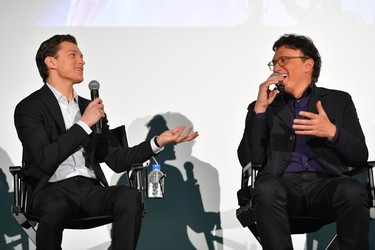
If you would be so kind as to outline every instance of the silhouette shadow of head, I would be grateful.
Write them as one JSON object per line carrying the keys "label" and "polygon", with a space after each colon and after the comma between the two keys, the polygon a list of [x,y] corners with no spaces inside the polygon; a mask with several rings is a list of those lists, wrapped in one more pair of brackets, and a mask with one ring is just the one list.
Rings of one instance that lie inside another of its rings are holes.
{"label": "silhouette shadow of head", "polygon": [[[196,249],[188,235],[188,227],[198,233],[204,233],[205,237],[201,243],[205,245],[208,249],[214,249],[213,244],[214,238],[211,231],[215,226],[220,224],[220,217],[219,213],[205,212],[203,204],[199,185],[197,180],[194,176],[194,168],[199,167],[201,162],[195,158],[191,158],[192,147],[195,142],[187,142],[179,144],[169,144],[165,146],[163,150],[152,159],[148,171],[150,171],[152,165],[155,161],[161,165],[161,171],[166,175],[165,182],[165,195],[163,199],[145,199],[146,207],[146,214],[142,223],[141,235],[137,247],[138,250],[149,249]],[[192,123],[184,116],[178,113],[169,113],[155,115],[146,122],[142,121],[148,129],[145,139],[149,140],[169,129],[172,129],[178,125],[184,125],[187,127],[193,127]],[[217,175],[203,176],[203,178],[216,178]],[[219,192],[219,188],[215,187],[214,196]],[[120,184],[125,179],[121,177],[119,183]],[[143,129],[137,126],[136,131]],[[175,152],[178,146],[180,153]],[[131,134],[138,133],[134,130]],[[180,166],[174,165],[176,162]]]}
{"label": "silhouette shadow of head", "polygon": [[[174,166],[166,164],[166,161],[176,159],[176,155],[174,149],[175,144],[169,144],[164,147],[163,151],[151,159],[151,163],[158,162],[161,166],[161,171],[166,174],[165,187],[165,195],[163,199],[146,199],[146,214],[142,223],[141,235],[137,247],[138,250],[145,249],[169,249],[173,246],[174,249],[195,249],[188,237],[186,227],[186,223],[183,219],[183,215],[184,206],[182,196],[185,192],[184,189],[184,180],[179,170]],[[169,129],[166,121],[162,115],[156,115],[145,125],[149,130],[146,136],[147,141]],[[118,184],[123,184],[125,178],[120,177]]]}
{"label": "silhouette shadow of head", "polygon": [[[145,140],[149,140],[156,136],[157,136],[159,135],[170,128],[167,127],[167,123],[165,119],[162,115],[155,115],[146,125],[149,130]],[[155,155],[155,158],[159,164],[163,164],[164,163],[168,160],[172,160],[176,159],[176,156],[174,148],[175,144],[166,144],[161,154]]]}
{"label": "silhouette shadow of head", "polygon": [[[147,249],[196,249],[190,241],[187,232],[186,212],[189,208],[188,203],[195,197],[188,197],[188,190],[186,190],[186,184],[179,169],[167,163],[167,161],[171,161],[176,159],[175,144],[169,144],[164,147],[163,151],[156,155],[151,159],[151,163],[155,163],[155,161],[161,165],[161,171],[166,175],[165,184],[165,195],[163,199],[146,199],[146,214],[142,223],[141,235],[137,247],[138,250]],[[159,135],[169,129],[165,118],[161,115],[155,115],[152,119],[147,122],[146,126],[148,130],[145,140],[150,140],[155,136]]]}

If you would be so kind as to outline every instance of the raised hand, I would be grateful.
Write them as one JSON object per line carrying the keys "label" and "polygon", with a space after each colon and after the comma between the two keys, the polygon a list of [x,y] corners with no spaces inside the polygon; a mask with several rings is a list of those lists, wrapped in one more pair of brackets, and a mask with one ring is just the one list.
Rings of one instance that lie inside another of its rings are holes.
{"label": "raised hand", "polygon": [[172,130],[168,130],[164,132],[157,137],[157,141],[158,143],[161,147],[167,144],[172,143],[179,143],[187,141],[190,141],[194,139],[199,135],[197,131],[191,133],[192,129],[193,128],[189,128],[184,134],[183,132],[185,128],[185,126],[178,126]]}
{"label": "raised hand", "polygon": [[311,135],[319,137],[326,137],[330,142],[334,136],[336,132],[336,126],[330,122],[330,121],[320,101],[318,101],[316,105],[318,114],[313,113],[305,111],[300,111],[299,115],[304,117],[307,119],[294,119],[293,124],[293,128],[296,134],[301,135]]}
{"label": "raised hand", "polygon": [[102,100],[99,98],[94,99],[96,100],[91,101],[85,110],[80,120],[84,122],[90,127],[97,123],[99,120],[100,119],[105,117],[104,106]]}
{"label": "raised hand", "polygon": [[269,89],[270,85],[275,84],[281,82],[284,78],[284,76],[279,74],[272,74],[266,81],[261,84],[260,84],[257,98],[254,110],[257,113],[261,113],[265,112],[267,108],[274,100],[279,91],[276,87],[272,90]]}

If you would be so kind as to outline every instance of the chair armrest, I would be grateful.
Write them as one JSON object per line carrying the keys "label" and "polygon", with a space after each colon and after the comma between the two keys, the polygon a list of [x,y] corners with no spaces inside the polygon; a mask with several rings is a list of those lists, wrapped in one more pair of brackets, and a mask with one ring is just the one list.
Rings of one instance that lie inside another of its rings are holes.
{"label": "chair armrest", "polygon": [[[133,164],[127,174],[128,174],[128,178],[130,186],[135,188],[140,191],[145,191],[147,187],[146,183],[147,173],[147,169],[150,163],[150,160],[147,161],[143,163]],[[146,187],[143,186],[146,185]]]}
{"label": "chair armrest", "polygon": [[[371,202],[372,206],[374,209],[375,211],[375,185],[374,181],[375,177],[375,161],[369,161],[368,164],[368,177],[370,189],[370,193],[372,200]],[[375,215],[374,216],[375,218]]]}
{"label": "chair armrest", "polygon": [[13,204],[11,207],[11,212],[14,213],[18,213],[22,212],[22,210],[21,203],[22,205],[21,198],[21,190],[20,192],[21,186],[21,170],[22,170],[21,166],[11,166],[10,165],[9,170],[13,176],[13,183],[14,189],[13,200]]}
{"label": "chair armrest", "polygon": [[244,188],[250,185],[252,188],[254,187],[255,179],[256,176],[258,171],[262,168],[262,165],[260,164],[255,164],[250,162],[242,169],[241,184],[241,188]]}
{"label": "chair armrest", "polygon": [[237,196],[239,204],[242,207],[244,203],[249,203],[245,205],[248,208],[244,208],[244,212],[245,211],[252,207],[252,194],[255,184],[255,179],[259,170],[262,166],[261,164],[254,164],[250,162],[242,169],[241,182],[241,189],[237,192]]}

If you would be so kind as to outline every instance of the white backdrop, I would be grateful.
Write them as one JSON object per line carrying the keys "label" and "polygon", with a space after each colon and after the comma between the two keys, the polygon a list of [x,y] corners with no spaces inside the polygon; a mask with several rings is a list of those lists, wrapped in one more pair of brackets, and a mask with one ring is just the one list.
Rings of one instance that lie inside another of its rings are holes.
{"label": "white backdrop", "polygon": [[[217,180],[195,168],[195,176],[199,183],[205,212],[220,212],[222,229],[219,233],[224,239],[224,243],[215,245],[217,249],[260,249],[250,233],[237,222],[234,211],[237,207],[236,193],[239,187],[240,169],[236,154],[237,147],[242,135],[247,105],[256,98],[258,85],[270,75],[267,64],[273,57],[272,43],[284,33],[296,33],[311,36],[322,56],[322,70],[318,85],[348,91],[353,97],[369,148],[371,161],[375,159],[375,117],[373,113],[373,96],[375,91],[373,73],[375,53],[374,4],[370,1],[356,1],[354,5],[347,1],[330,1],[337,6],[324,6],[324,1],[317,1],[316,10],[310,1],[275,1],[275,5],[270,5],[269,1],[263,1],[260,6],[252,1],[231,1],[226,2],[244,5],[248,17],[220,23],[220,16],[207,21],[191,22],[195,16],[188,17],[177,24],[173,24],[173,17],[159,24],[156,18],[143,23],[116,23],[116,18],[109,24],[103,21],[111,8],[110,3],[98,19],[75,26],[73,22],[41,24],[36,17],[44,17],[39,8],[37,13],[42,16],[32,15],[20,5],[1,3],[0,76],[3,97],[1,106],[2,122],[0,133],[0,164],[12,192],[11,177],[7,169],[9,165],[21,163],[21,147],[13,123],[13,114],[15,106],[21,99],[43,85],[33,59],[40,43],[55,34],[69,33],[76,37],[85,59],[85,81],[75,88],[80,94],[89,98],[88,82],[94,79],[100,81],[100,95],[104,101],[111,128],[125,123],[129,134],[129,143],[133,145],[144,140],[148,131],[144,124],[157,114],[184,116],[185,120],[171,118],[167,123],[171,127],[180,122],[189,121],[200,134],[196,141],[188,146],[180,145],[176,147],[177,160],[169,163],[178,167],[186,180],[180,159],[189,150],[190,157],[205,163],[211,172],[217,174]],[[109,242],[108,228],[104,226],[87,232],[67,230],[64,234],[64,249],[98,249]],[[197,249],[207,249],[203,236],[187,227],[190,240]],[[114,185],[119,177],[109,170],[105,173]],[[304,236],[294,238],[299,250],[304,244]],[[18,236],[6,236],[8,243]],[[260,7],[264,12],[249,14]],[[90,242],[81,243],[82,237],[86,237]]]}

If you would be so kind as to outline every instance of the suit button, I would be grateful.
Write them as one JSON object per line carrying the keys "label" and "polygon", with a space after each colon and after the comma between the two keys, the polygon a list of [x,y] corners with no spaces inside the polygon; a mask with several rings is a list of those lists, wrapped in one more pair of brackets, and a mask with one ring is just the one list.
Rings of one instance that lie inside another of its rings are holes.
{"label": "suit button", "polygon": [[295,140],[295,136],[293,135],[291,135],[290,138],[291,141],[294,141]]}

